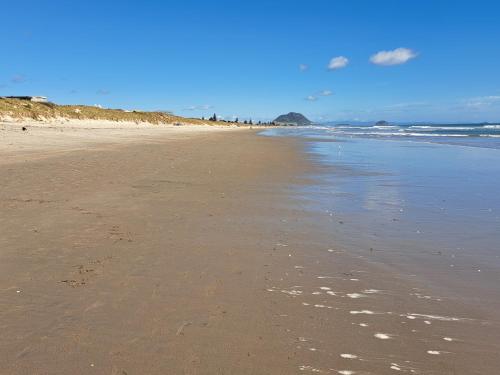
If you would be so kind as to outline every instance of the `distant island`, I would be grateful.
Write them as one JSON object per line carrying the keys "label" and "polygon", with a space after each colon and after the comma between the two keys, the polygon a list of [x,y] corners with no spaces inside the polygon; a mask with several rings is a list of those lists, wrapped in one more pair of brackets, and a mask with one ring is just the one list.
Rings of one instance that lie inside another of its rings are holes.
{"label": "distant island", "polygon": [[291,112],[290,113],[278,116],[273,122],[277,124],[278,125],[293,125],[300,126],[309,125],[313,123],[303,115],[299,113]]}

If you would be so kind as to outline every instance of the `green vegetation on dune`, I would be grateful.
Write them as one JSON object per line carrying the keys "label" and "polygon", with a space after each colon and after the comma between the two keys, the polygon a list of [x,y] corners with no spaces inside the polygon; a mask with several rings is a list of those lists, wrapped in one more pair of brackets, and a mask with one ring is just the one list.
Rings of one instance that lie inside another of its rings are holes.
{"label": "green vegetation on dune", "polygon": [[53,103],[40,103],[16,99],[0,98],[0,120],[3,118],[9,118],[15,120],[30,120],[43,121],[55,119],[98,120],[118,121],[127,122],[159,124],[190,124],[194,125],[211,124],[228,125],[228,123],[216,121],[217,122],[211,122],[195,119],[180,117],[167,112],[126,111],[119,109],[105,109],[93,106],[75,105],[57,105]]}

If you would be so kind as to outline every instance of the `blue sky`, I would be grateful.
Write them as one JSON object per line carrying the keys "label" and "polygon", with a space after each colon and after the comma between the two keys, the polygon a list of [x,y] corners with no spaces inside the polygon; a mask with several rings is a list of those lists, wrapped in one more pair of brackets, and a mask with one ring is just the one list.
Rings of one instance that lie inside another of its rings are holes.
{"label": "blue sky", "polygon": [[314,120],[463,121],[500,121],[500,1],[397,0],[375,1],[371,0],[249,1],[110,1],[25,1],[3,3],[0,27],[2,42],[0,57],[0,95],[44,95],[58,103],[74,103],[146,110],[169,110],[182,115],[198,117],[215,112],[223,116],[267,120],[290,111],[301,112]]}

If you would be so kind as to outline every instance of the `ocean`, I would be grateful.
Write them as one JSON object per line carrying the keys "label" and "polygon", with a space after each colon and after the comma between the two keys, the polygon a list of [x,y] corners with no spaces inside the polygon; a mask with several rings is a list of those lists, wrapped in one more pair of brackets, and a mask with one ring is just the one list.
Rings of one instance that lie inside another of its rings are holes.
{"label": "ocean", "polygon": [[433,290],[436,294],[458,299],[468,304],[480,305],[486,315],[498,307],[500,298],[500,193],[500,125],[482,125],[320,126],[276,128],[263,131],[261,135],[299,137],[305,141],[307,157],[318,166],[319,173],[309,177],[314,182],[299,192],[307,209],[317,212],[324,219],[319,222],[331,235],[336,246],[358,257],[365,257],[384,266],[390,271],[409,278]]}
{"label": "ocean", "polygon": [[[500,148],[500,124],[417,124],[413,125],[362,125],[358,126],[350,125],[331,125],[327,126],[317,125],[306,128],[313,132],[317,131],[323,135],[327,134],[345,138],[351,138],[358,137],[391,140],[399,140],[403,139],[411,141],[454,144],[477,147]],[[303,126],[302,131],[307,129]]]}

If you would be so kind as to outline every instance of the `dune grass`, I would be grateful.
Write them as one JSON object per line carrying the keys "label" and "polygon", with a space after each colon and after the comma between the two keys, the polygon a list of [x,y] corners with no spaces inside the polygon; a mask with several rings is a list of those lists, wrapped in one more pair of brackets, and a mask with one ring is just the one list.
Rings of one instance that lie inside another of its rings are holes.
{"label": "dune grass", "polygon": [[77,105],[59,105],[52,103],[40,103],[17,99],[0,98],[0,119],[5,118],[16,120],[29,120],[44,121],[56,119],[105,120],[109,121],[160,124],[181,124],[200,125],[204,124],[215,125],[227,125],[232,123],[205,121],[198,119],[180,117],[167,112],[126,111],[119,109],[105,109],[93,106]]}

